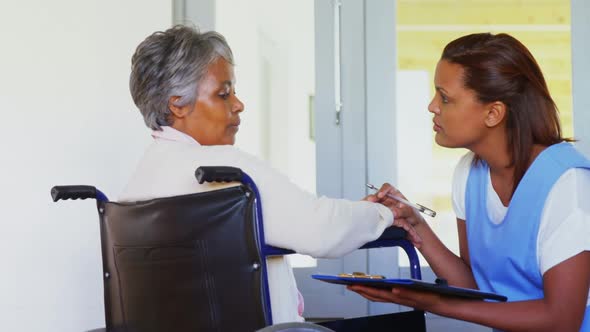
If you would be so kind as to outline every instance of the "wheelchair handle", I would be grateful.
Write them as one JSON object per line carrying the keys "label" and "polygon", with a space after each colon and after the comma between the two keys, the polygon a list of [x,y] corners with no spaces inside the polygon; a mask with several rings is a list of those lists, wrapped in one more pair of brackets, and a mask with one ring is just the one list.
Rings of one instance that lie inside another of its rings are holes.
{"label": "wheelchair handle", "polygon": [[70,186],[54,186],[51,190],[51,195],[54,202],[61,200],[74,199],[72,200],[80,199],[84,200],[88,198],[97,199],[97,190],[94,186],[82,185],[72,185]]}
{"label": "wheelchair handle", "polygon": [[241,169],[235,167],[221,166],[200,166],[195,172],[195,176],[200,185],[204,182],[230,182],[237,181],[241,182],[243,178],[243,173]]}

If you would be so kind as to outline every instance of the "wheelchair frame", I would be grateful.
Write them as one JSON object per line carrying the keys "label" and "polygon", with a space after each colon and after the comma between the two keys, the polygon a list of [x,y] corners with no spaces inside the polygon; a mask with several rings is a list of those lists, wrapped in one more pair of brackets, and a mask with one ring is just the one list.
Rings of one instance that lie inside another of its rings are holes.
{"label": "wheelchair frame", "polygon": [[[208,166],[206,167],[199,167],[195,172],[195,177],[200,184],[207,182],[232,182],[236,181],[240,182],[250,190],[255,196],[255,219],[257,231],[256,241],[262,257],[261,261],[262,275],[263,302],[265,319],[267,325],[273,325],[266,262],[266,257],[273,256],[280,256],[296,253],[292,250],[274,247],[266,244],[265,240],[263,223],[262,204],[260,195],[257,187],[252,178],[238,168],[222,166]],[[73,186],[54,186],[51,190],[51,195],[54,202],[61,200],[75,199],[96,199],[99,214],[103,212],[99,206],[101,202],[109,202],[108,197],[101,191],[94,186],[82,185],[75,185]],[[399,238],[399,235],[389,236],[387,230],[380,238],[364,245],[360,249],[400,246],[406,253],[410,262],[410,271],[412,279],[421,279],[421,274],[418,256],[414,247],[408,240]],[[105,268],[103,265],[103,275]]]}

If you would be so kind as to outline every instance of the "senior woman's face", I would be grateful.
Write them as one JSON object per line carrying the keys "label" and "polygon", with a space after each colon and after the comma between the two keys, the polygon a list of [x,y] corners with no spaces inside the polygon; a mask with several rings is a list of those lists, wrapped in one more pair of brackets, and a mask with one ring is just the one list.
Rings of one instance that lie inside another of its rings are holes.
{"label": "senior woman's face", "polygon": [[239,128],[240,122],[240,118],[239,114],[244,110],[244,105],[237,97],[235,93],[235,82],[233,66],[224,59],[220,58],[209,66],[206,74],[202,79],[198,86],[197,99],[191,110],[187,110],[186,115],[180,118],[175,116],[173,127],[189,135],[202,145],[233,145],[235,142],[235,136]]}

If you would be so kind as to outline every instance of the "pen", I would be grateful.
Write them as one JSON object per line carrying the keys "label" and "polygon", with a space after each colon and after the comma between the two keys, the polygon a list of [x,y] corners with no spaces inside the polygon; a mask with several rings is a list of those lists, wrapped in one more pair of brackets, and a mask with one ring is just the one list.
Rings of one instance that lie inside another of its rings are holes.
{"label": "pen", "polygon": [[[420,212],[425,214],[431,217],[435,217],[436,216],[436,212],[435,211],[424,206],[419,204],[410,202],[400,197],[394,196],[390,194],[386,194],[388,197],[396,200],[407,205],[412,207]],[[379,189],[373,185],[368,183],[367,182],[366,186],[371,189],[378,191]]]}

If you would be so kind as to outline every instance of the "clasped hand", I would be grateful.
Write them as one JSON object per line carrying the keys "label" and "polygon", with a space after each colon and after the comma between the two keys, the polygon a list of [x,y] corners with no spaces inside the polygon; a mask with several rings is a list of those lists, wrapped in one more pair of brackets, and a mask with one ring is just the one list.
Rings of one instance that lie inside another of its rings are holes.
{"label": "clasped hand", "polygon": [[[422,244],[422,239],[416,229],[421,224],[426,222],[421,214],[415,209],[396,200],[388,196],[388,194],[398,197],[406,198],[398,189],[386,182],[375,194],[364,197],[368,201],[383,204],[393,212],[394,216],[393,226],[401,227],[407,231],[407,238],[416,248],[420,248]],[[390,302],[429,311],[435,309],[442,301],[441,296],[437,294],[408,289],[394,288],[387,290],[379,289],[366,286],[354,285],[346,287],[371,301],[382,302]]]}
{"label": "clasped hand", "polygon": [[384,183],[377,192],[364,198],[364,200],[377,203],[384,205],[390,209],[394,216],[393,226],[401,227],[408,232],[407,239],[417,248],[421,248],[422,240],[415,228],[417,226],[421,223],[425,222],[421,214],[413,208],[398,201],[388,196],[389,195],[405,198],[405,196],[396,188],[388,183]]}

